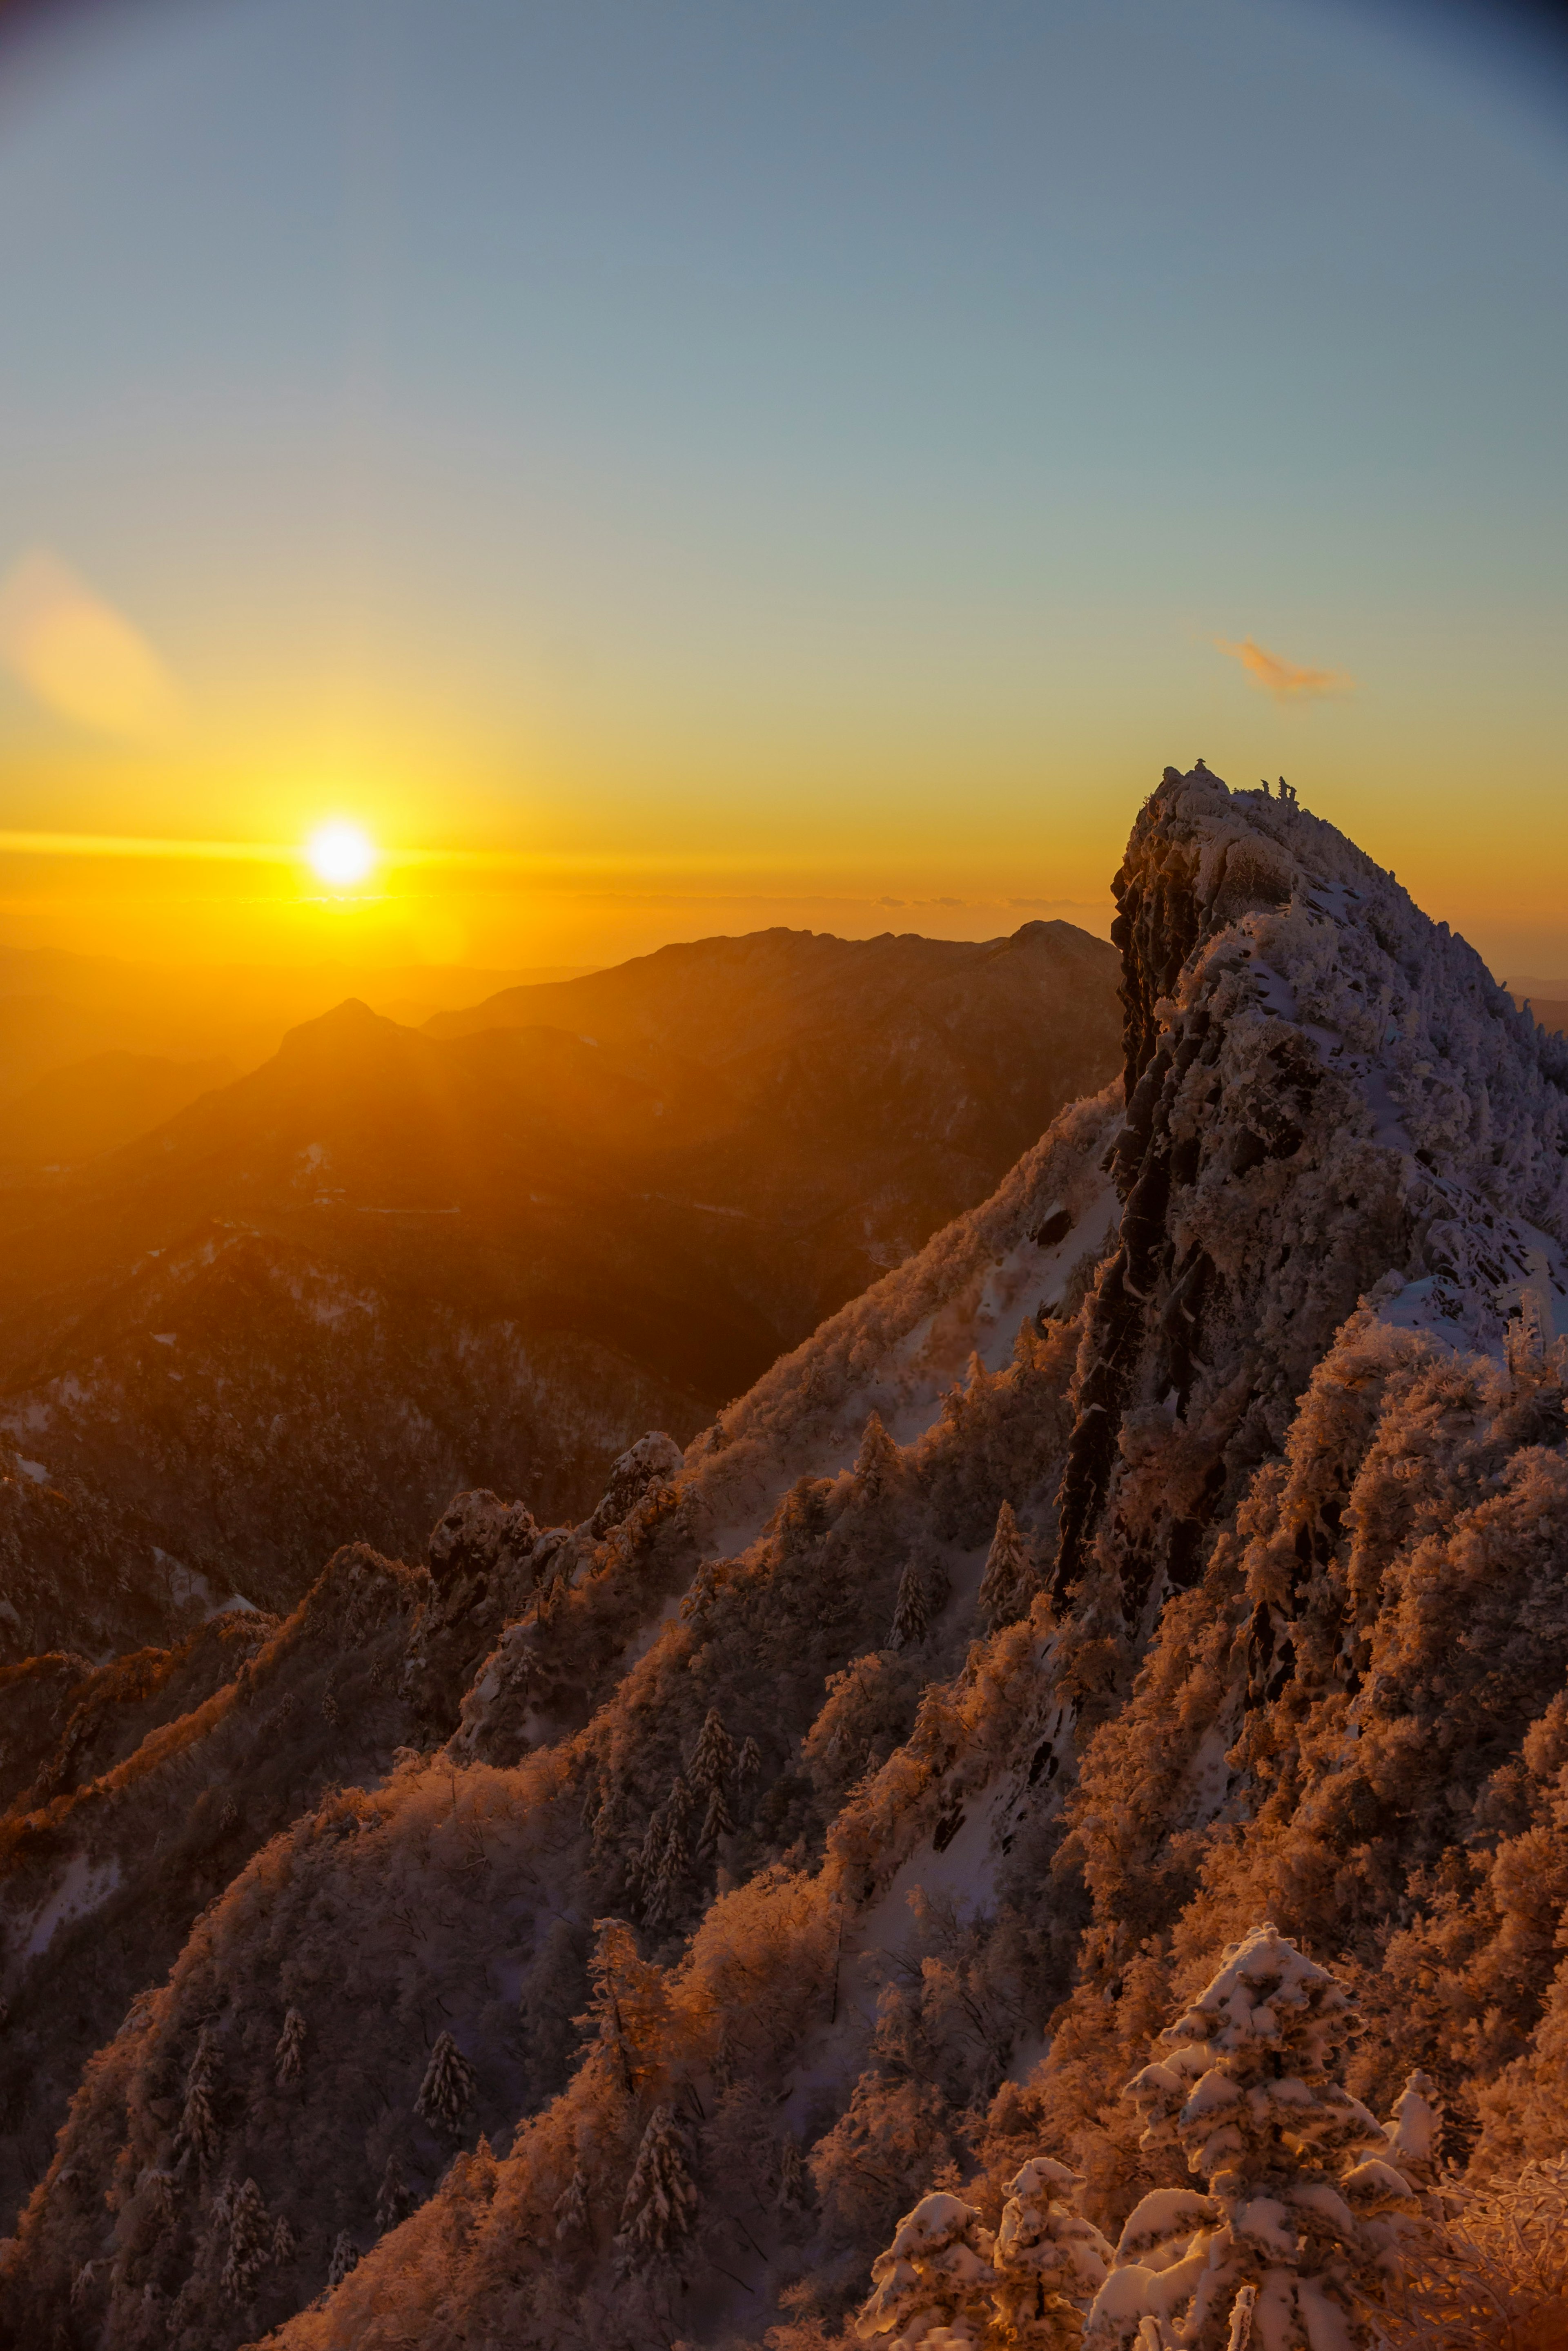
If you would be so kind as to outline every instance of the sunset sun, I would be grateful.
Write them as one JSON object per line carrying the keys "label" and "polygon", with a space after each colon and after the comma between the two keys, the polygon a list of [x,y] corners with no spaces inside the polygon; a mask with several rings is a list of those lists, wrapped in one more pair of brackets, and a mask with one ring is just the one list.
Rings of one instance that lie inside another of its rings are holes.
{"label": "sunset sun", "polygon": [[306,845],[306,854],[311,866],[321,880],[334,888],[350,887],[366,878],[376,860],[375,848],[362,829],[346,822],[331,822],[315,832]]}

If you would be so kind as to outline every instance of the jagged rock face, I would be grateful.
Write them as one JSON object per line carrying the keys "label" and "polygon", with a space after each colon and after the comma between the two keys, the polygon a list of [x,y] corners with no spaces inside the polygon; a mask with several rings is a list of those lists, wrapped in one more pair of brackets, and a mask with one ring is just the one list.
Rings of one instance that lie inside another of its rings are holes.
{"label": "jagged rock face", "polygon": [[[1200,1568],[1202,1538],[1283,1436],[1310,1372],[1362,1294],[1386,1275],[1441,1281],[1433,1318],[1485,1337],[1532,1278],[1563,1285],[1561,1238],[1568,1225],[1568,1057],[1544,1052],[1532,1071],[1521,1050],[1534,1033],[1469,948],[1419,914],[1404,893],[1331,828],[1290,803],[1169,770],[1137,822],[1116,887],[1125,971],[1127,1116],[1111,1164],[1122,1207],[1118,1246],[1101,1270],[1083,1343],[1076,1425],[1062,1486],[1058,1593],[1082,1575],[1097,1535],[1134,1624],[1151,1597],[1191,1583]],[[1496,1232],[1495,1249],[1480,1264],[1473,1236],[1480,1226]],[[1457,1223],[1442,1210],[1462,1193],[1468,1212]]]}
{"label": "jagged rock face", "polygon": [[588,1531],[596,1541],[602,1538],[621,1522],[656,1485],[668,1482],[680,1471],[684,1458],[681,1447],[664,1431],[656,1431],[642,1437],[615,1461],[605,1493],[588,1522]]}
{"label": "jagged rock face", "polygon": [[430,1569],[438,1589],[444,1591],[461,1579],[514,1575],[525,1566],[540,1531],[532,1513],[521,1502],[505,1503],[486,1489],[456,1495],[431,1533],[429,1547]]}
{"label": "jagged rock face", "polygon": [[[1120,879],[1128,1083],[1064,1114],[994,1198],[833,1320],[673,1461],[651,1449],[591,1520],[512,1547],[505,1503],[466,1496],[431,1548],[442,1585],[373,1634],[401,1659],[361,1786],[317,1796],[243,1865],[93,2064],[0,2269],[0,2328],[44,2340],[57,2324],[112,2351],[226,2351],[271,2329],[287,2351],[362,2343],[762,2343],[789,2351],[836,2342],[901,2214],[949,2180],[992,2228],[1003,2184],[1041,2157],[1070,2157],[1095,2224],[1113,2234],[1144,2192],[1190,2187],[1116,2101],[1157,2032],[1261,1917],[1347,1970],[1373,2026],[1351,2086],[1383,2107],[1412,2065],[1439,2081],[1459,2156],[1550,2153],[1568,2133],[1568,1973],[1552,1982],[1568,1918],[1568,1463],[1563,1260],[1568,1055],[1503,999],[1475,958],[1327,825],[1201,772],[1167,777],[1137,823]],[[660,2114],[680,2137],[682,2243],[665,2266],[618,2260],[614,2237]],[[233,2178],[287,2226],[242,2305]],[[1003,1502],[1020,1593],[994,1614],[980,1596]],[[423,2086],[439,2036],[464,2110],[438,2132]],[[393,1720],[426,1736],[458,1719],[443,1750],[379,1760]],[[348,1636],[307,1670],[325,1687],[356,1649]],[[36,1702],[66,1703],[68,1664]],[[304,2064],[281,2065],[296,2013]]]}

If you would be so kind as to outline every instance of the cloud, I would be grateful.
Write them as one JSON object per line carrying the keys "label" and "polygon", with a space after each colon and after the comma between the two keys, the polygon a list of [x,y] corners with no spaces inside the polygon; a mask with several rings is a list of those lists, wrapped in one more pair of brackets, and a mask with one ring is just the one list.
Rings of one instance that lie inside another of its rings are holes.
{"label": "cloud", "polygon": [[57,556],[41,548],[25,554],[0,580],[0,662],[43,706],[79,726],[113,735],[145,736],[161,732],[178,716],[180,697],[158,653],[132,623],[102,600]]}
{"label": "cloud", "polygon": [[1262,647],[1248,636],[1238,644],[1216,638],[1218,649],[1240,662],[1258,685],[1278,700],[1288,702],[1347,694],[1354,690],[1355,680],[1342,673],[1300,665]]}

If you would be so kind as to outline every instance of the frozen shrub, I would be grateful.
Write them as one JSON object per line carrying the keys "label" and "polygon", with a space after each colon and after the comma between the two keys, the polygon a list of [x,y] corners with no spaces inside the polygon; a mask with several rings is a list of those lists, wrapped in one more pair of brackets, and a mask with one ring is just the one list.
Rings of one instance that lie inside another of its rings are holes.
{"label": "frozen shrub", "polygon": [[992,2316],[991,2292],[996,2283],[991,2233],[982,2227],[978,2210],[955,2194],[934,2190],[900,2220],[890,2245],[872,2264],[873,2291],[856,2318],[855,2332],[863,2343],[891,2335],[894,2351],[922,2343],[978,2347],[985,2343]]}

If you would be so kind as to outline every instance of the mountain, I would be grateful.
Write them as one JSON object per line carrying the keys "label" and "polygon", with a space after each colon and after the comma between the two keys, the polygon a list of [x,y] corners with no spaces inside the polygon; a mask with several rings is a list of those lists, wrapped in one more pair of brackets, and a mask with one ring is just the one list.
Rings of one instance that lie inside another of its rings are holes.
{"label": "mountain", "polygon": [[[989,1186],[1064,1101],[1115,1066],[1115,951],[1066,925],[1029,925],[1012,939],[954,950],[923,940],[873,942],[848,958],[878,979],[824,998],[790,977],[798,963],[830,964],[842,943],[784,934],[766,941],[751,998],[754,1028],[776,994],[792,1059],[749,1089],[668,1043],[664,1017],[599,1038],[555,1026],[483,1027],[451,1040],[414,1032],[351,1002],[291,1033],[273,1060],[122,1148],[50,1178],[30,1170],[0,1195],[0,1442],[16,1449],[12,1477],[0,1483],[0,1557],[8,1566],[0,1660],[61,1646],[95,1654],[178,1635],[228,1593],[286,1613],[329,1551],[348,1539],[413,1558],[451,1492],[477,1485],[519,1493],[545,1519],[582,1513],[625,1445],[651,1425],[687,1439],[820,1318]],[[712,996],[753,943],[717,941],[685,954]],[[849,1015],[874,994],[880,1014],[862,1029]]]}
{"label": "mountain", "polygon": [[47,1168],[80,1162],[114,1149],[151,1131],[204,1093],[233,1081],[235,1072],[230,1061],[183,1061],[111,1050],[55,1070],[0,1102],[0,1161]]}
{"label": "mountain", "polygon": [[[1071,2342],[1106,2266],[1089,2340],[1171,2350],[1201,2279],[1226,2281],[1193,2344],[1242,2340],[1260,2277],[1262,2343],[1555,2341],[1552,2254],[1568,2218],[1559,2159],[1568,2131],[1568,1054],[1352,842],[1286,798],[1230,790],[1201,767],[1166,775],[1136,820],[1116,886],[1126,1029],[1123,1076],[1061,1113],[992,1195],[822,1324],[684,1449],[647,1438],[577,1526],[542,1529],[519,1504],[469,1493],[436,1526],[427,1571],[346,1549],[282,1625],[241,1626],[230,1680],[213,1636],[103,1683],[68,1657],[12,1669],[26,1695],[1,1844],[13,2237],[0,2252],[0,2335],[85,2346],[741,2346],[812,2351],[912,2330],[991,2351]],[[1430,2304],[1399,2299],[1402,2247],[1435,2262]],[[1462,2207],[1483,2232],[1463,2268],[1448,2218]],[[1437,2194],[1438,2154],[1469,2177]]]}

